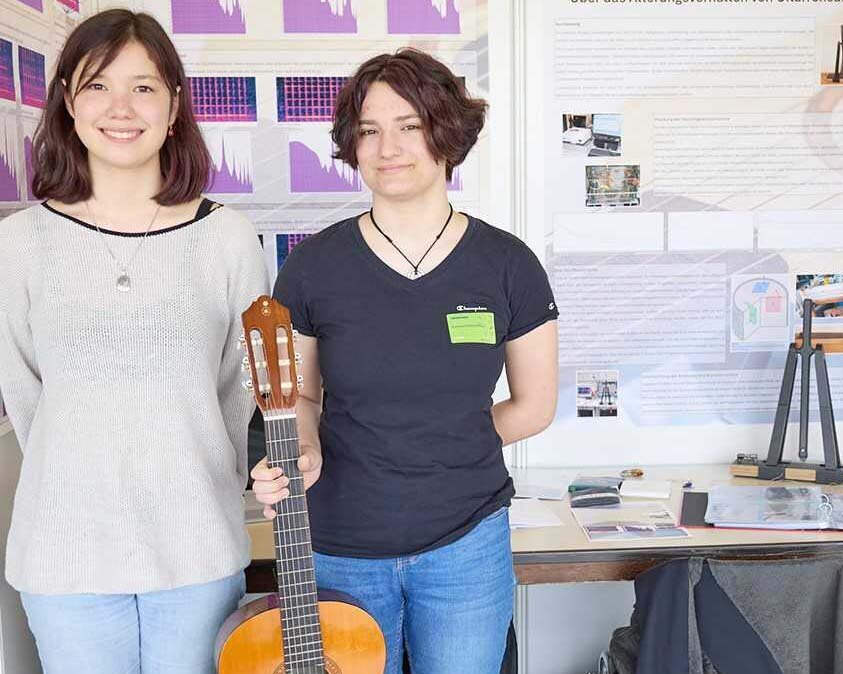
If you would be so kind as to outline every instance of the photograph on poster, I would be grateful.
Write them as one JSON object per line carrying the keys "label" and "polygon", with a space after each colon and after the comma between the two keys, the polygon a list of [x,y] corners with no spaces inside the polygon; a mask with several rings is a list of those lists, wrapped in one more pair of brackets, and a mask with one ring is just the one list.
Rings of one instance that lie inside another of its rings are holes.
{"label": "photograph on poster", "polygon": [[591,113],[587,114],[567,113],[562,116],[562,141],[564,154],[573,154],[590,157],[621,156],[622,130],[622,115],[614,113]]}
{"label": "photograph on poster", "polygon": [[818,60],[820,68],[820,85],[838,85],[843,83],[843,26],[839,23],[818,26],[820,45],[820,54]]}
{"label": "photograph on poster", "polygon": [[802,333],[803,309],[803,303],[805,299],[813,300],[812,329],[814,334],[823,333],[843,333],[843,274],[825,273],[827,274],[796,274],[796,288],[794,308],[796,315],[795,327],[797,335]]}
{"label": "photograph on poster", "polygon": [[747,274],[736,274],[731,276],[731,314],[730,347],[732,351],[767,351],[786,348],[792,336],[791,326],[790,298],[792,294],[790,290],[790,277],[786,274],[755,275]]}
{"label": "photograph on poster", "polygon": [[585,370],[576,372],[576,417],[601,418],[612,418],[618,416],[618,388],[619,372],[615,370]]}
{"label": "photograph on poster", "polygon": [[611,206],[637,206],[640,202],[639,188],[640,184],[640,165],[596,165],[585,167],[586,187],[586,198],[585,205],[590,207]]}

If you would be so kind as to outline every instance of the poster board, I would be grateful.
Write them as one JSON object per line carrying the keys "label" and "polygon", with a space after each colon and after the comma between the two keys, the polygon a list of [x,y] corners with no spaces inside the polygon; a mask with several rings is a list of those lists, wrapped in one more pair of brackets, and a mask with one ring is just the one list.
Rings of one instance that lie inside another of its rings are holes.
{"label": "poster board", "polygon": [[[683,463],[733,460],[737,451],[766,455],[786,351],[797,324],[797,277],[831,278],[843,269],[843,106],[843,78],[843,12],[835,2],[776,2],[744,0],[543,0],[526,3],[524,90],[535,120],[527,129],[527,240],[544,257],[559,307],[560,377],[558,417],[547,432],[527,442],[530,465]],[[834,404],[843,411],[843,361],[832,355],[829,367]],[[812,459],[821,458],[817,424],[812,424]],[[796,433],[791,429],[787,451],[792,452]],[[815,392],[812,419],[818,419]]]}

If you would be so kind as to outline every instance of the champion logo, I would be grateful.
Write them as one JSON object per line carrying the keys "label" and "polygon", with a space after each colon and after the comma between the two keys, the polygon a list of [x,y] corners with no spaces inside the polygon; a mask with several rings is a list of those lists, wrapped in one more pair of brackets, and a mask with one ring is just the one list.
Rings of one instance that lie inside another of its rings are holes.
{"label": "champion logo", "polygon": [[487,311],[487,307],[477,306],[475,307],[463,305],[458,305],[456,308],[457,311],[471,311],[476,312],[483,311]]}
{"label": "champion logo", "polygon": [[552,302],[548,305],[548,309],[551,310],[553,310],[555,308],[555,304]]}

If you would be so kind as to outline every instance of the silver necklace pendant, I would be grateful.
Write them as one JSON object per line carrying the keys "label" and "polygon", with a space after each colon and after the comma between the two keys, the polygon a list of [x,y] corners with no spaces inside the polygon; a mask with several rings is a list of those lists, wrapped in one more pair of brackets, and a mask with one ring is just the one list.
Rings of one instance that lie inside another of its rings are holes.
{"label": "silver necklace pendant", "polygon": [[126,270],[123,270],[117,279],[116,285],[118,290],[122,292],[128,292],[131,288],[131,281]]}

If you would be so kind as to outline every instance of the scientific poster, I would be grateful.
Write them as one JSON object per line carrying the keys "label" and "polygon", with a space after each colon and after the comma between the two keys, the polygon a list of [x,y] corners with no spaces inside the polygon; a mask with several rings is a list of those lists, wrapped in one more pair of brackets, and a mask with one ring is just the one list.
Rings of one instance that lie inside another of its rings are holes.
{"label": "scientific poster", "polygon": [[[634,463],[732,460],[739,450],[766,455],[786,351],[798,324],[797,274],[838,274],[843,268],[843,12],[835,2],[741,0],[547,0],[528,4],[528,109],[535,110],[537,123],[528,131],[529,239],[545,260],[559,306],[560,378],[558,415],[550,431],[529,444],[531,463]],[[616,371],[616,391],[603,402],[617,406],[616,415],[583,415],[581,372]],[[832,356],[829,363],[834,403],[843,410],[843,361]]]}

